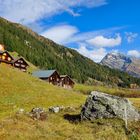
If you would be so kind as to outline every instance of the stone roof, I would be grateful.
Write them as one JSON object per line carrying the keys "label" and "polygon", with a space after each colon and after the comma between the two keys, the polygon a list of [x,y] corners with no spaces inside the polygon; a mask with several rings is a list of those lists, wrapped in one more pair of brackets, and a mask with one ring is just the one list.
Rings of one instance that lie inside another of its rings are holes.
{"label": "stone roof", "polygon": [[48,78],[57,70],[38,70],[40,71],[36,71],[31,74],[34,76],[40,78]]}

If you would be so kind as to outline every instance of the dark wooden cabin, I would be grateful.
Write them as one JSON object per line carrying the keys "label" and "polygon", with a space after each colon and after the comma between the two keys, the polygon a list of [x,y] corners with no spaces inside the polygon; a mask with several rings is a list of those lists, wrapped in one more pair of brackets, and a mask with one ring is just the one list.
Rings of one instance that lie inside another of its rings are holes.
{"label": "dark wooden cabin", "polygon": [[27,71],[27,67],[29,66],[26,61],[22,58],[15,59],[7,52],[9,51],[0,51],[0,63],[4,63],[12,66],[21,70],[22,71],[26,72]]}
{"label": "dark wooden cabin", "polygon": [[19,59],[16,59],[12,61],[12,65],[16,68],[20,69],[21,71],[26,72],[27,70],[28,65],[29,66],[27,62],[22,58],[17,58]]}
{"label": "dark wooden cabin", "polygon": [[60,82],[60,86],[64,87],[65,88],[69,88],[67,89],[72,88],[73,88],[75,83],[74,82],[68,75],[61,75],[60,78],[61,78]]}
{"label": "dark wooden cabin", "polygon": [[51,83],[49,84],[58,85],[59,87],[60,83],[60,76],[56,70],[42,70],[38,71],[33,72],[33,74],[32,75],[41,79],[45,81]]}
{"label": "dark wooden cabin", "polygon": [[0,51],[0,63],[5,63],[11,65],[12,65],[12,61],[15,59],[6,51]]}

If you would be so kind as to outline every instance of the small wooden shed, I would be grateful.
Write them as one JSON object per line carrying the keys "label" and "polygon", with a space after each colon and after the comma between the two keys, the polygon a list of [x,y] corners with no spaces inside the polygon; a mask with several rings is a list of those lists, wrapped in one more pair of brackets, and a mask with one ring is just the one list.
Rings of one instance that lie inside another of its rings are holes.
{"label": "small wooden shed", "polygon": [[60,78],[61,78],[60,85],[61,86],[65,88],[68,88],[69,89],[74,87],[75,82],[67,75],[61,75]]}

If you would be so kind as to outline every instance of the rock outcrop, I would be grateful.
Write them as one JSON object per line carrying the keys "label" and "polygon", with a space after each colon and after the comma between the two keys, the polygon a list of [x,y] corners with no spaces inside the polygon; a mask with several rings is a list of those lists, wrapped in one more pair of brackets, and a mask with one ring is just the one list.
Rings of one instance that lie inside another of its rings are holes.
{"label": "rock outcrop", "polygon": [[128,120],[139,120],[140,118],[140,113],[136,110],[128,99],[123,98],[111,95],[110,95],[103,93],[95,91],[93,91],[89,96],[87,99],[85,104],[82,109],[81,114],[81,119],[84,120],[92,120],[100,118],[118,118]]}
{"label": "rock outcrop", "polygon": [[76,111],[76,108],[69,106],[66,107],[62,106],[53,106],[55,107],[50,107],[49,110],[49,112],[56,113],[58,113],[62,111],[67,111],[72,112]]}
{"label": "rock outcrop", "polygon": [[38,107],[40,108],[33,108],[29,114],[30,117],[35,120],[42,120],[42,121],[47,119],[47,115],[46,111],[42,108]]}
{"label": "rock outcrop", "polygon": [[119,53],[108,53],[102,60],[100,63],[101,64],[109,67],[113,69],[117,69],[128,73],[133,76],[138,77],[140,77],[140,59],[129,57]]}

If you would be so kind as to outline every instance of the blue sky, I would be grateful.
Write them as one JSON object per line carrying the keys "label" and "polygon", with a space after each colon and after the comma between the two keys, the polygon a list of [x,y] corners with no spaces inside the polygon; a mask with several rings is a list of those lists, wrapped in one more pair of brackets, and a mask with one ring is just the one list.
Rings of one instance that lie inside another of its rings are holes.
{"label": "blue sky", "polygon": [[74,49],[80,53],[96,62],[100,62],[105,55],[110,52],[120,52],[131,56],[140,57],[140,21],[140,15],[139,17],[140,9],[140,0],[23,0],[0,0],[0,16],[1,16],[14,22],[18,22],[31,28],[35,31],[44,36],[53,40],[58,43]]}

